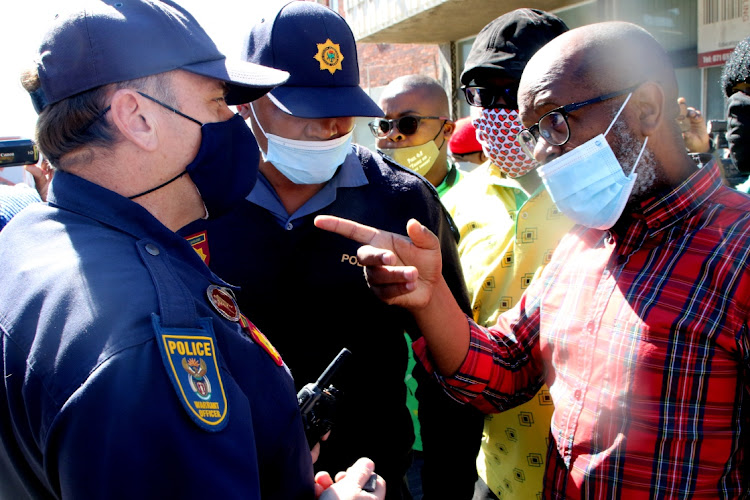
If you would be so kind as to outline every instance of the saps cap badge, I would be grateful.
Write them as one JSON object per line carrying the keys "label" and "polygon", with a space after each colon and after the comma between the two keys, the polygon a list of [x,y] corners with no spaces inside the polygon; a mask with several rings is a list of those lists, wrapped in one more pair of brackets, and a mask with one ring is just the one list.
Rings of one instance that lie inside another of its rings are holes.
{"label": "saps cap badge", "polygon": [[314,57],[320,64],[320,70],[328,70],[332,75],[338,70],[343,70],[342,63],[344,57],[341,53],[340,45],[328,38],[325,42],[316,44],[318,51]]}

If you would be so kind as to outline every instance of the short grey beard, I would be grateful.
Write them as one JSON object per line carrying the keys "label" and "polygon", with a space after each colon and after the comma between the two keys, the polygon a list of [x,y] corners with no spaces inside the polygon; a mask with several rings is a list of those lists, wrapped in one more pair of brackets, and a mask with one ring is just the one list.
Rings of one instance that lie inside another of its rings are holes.
{"label": "short grey beard", "polygon": [[[619,155],[618,159],[625,174],[629,175],[635,166],[643,143],[636,140],[625,123],[621,121],[617,121],[612,127],[609,134],[612,134],[612,141],[619,149]],[[632,192],[628,201],[628,205],[637,200],[639,200],[653,188],[658,178],[656,162],[652,153],[647,145],[638,163],[636,171],[637,175]]]}

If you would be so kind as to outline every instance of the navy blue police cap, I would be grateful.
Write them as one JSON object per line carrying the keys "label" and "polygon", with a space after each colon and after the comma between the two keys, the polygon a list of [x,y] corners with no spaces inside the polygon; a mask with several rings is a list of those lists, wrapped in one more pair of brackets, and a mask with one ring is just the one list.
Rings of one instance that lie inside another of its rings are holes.
{"label": "navy blue police cap", "polygon": [[248,61],[284,70],[292,75],[286,83],[272,90],[268,95],[277,106],[285,112],[297,117],[318,118],[357,116],[368,117],[383,117],[384,113],[359,85],[360,81],[355,39],[349,26],[339,14],[315,2],[293,1],[283,6],[272,17],[263,19],[252,28],[245,40],[244,50]]}
{"label": "navy blue police cap", "polygon": [[145,77],[164,72],[180,69],[229,83],[228,104],[242,104],[258,98],[289,77],[285,72],[239,60],[228,60],[218,49],[209,36],[190,13],[179,5],[169,0],[78,0],[72,3],[64,2],[65,12],[57,15],[41,43],[37,65],[41,88],[32,94],[32,100],[39,113],[45,107],[77,94],[103,85]]}

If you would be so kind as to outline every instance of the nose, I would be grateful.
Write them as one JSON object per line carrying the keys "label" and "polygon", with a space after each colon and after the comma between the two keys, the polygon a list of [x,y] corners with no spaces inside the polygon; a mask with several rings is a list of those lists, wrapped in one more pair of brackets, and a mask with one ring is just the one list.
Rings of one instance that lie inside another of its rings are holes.
{"label": "nose", "polygon": [[315,139],[322,140],[328,140],[340,137],[350,132],[353,127],[353,118],[349,117],[336,117],[332,118],[324,118],[313,120],[311,125],[308,129],[308,133]]}
{"label": "nose", "polygon": [[549,162],[561,155],[562,147],[549,143],[540,135],[535,144],[533,154],[534,152],[534,159],[541,164],[544,164]]}
{"label": "nose", "polygon": [[224,106],[224,108],[221,112],[221,116],[222,120],[227,120],[231,119],[234,115],[235,114],[228,106]]}
{"label": "nose", "polygon": [[396,123],[391,123],[391,127],[388,133],[384,139],[394,142],[398,142],[403,141],[405,137],[396,126]]}
{"label": "nose", "polygon": [[333,137],[337,133],[336,119],[332,118],[321,118],[313,121],[309,131],[310,135],[319,140],[327,140]]}

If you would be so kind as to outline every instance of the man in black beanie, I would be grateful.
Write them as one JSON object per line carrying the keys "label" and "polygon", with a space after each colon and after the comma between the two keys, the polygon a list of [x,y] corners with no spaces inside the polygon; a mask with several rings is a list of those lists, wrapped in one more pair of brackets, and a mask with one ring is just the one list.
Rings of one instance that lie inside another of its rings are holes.
{"label": "man in black beanie", "polygon": [[750,37],[743,40],[736,46],[724,68],[721,79],[721,85],[727,100],[727,130],[726,135],[731,157],[739,171],[743,173],[750,173],[750,154],[747,149],[750,136]]}
{"label": "man in black beanie", "polygon": [[[537,163],[523,152],[515,137],[523,129],[518,116],[517,91],[522,72],[530,58],[545,44],[567,30],[565,23],[556,16],[540,10],[524,8],[501,15],[483,28],[473,44],[461,77],[462,88],[471,107],[471,118],[487,161],[445,195],[443,201],[460,231],[459,252],[475,321],[486,326],[494,324],[499,314],[514,305],[537,272],[544,266],[560,238],[571,228],[572,222],[557,210],[536,173]],[[486,416],[482,441],[476,463],[478,475],[474,496],[475,500],[503,498],[535,498],[541,492],[550,418],[553,408],[548,390],[545,385],[531,401],[506,412]]]}

